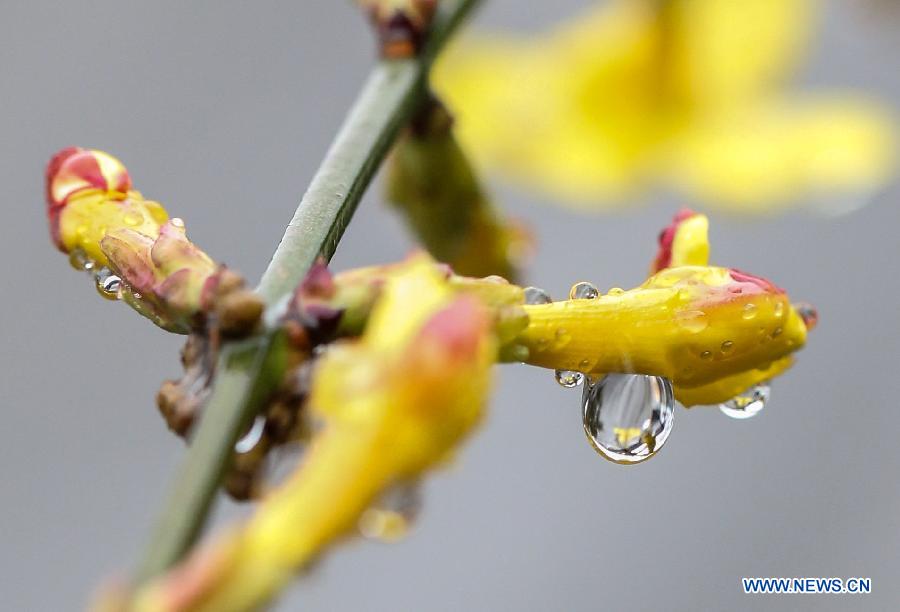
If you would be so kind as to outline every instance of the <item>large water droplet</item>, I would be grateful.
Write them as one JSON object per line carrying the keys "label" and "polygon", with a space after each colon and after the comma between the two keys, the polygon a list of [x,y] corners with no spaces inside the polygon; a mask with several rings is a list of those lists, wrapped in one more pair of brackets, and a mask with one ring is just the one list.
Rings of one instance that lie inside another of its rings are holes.
{"label": "large water droplet", "polygon": [[110,271],[108,268],[104,267],[99,269],[95,275],[96,288],[99,294],[106,299],[117,300],[121,298],[122,283],[121,279]]}
{"label": "large water droplet", "polygon": [[720,410],[726,415],[732,418],[739,419],[745,419],[753,417],[761,411],[765,406],[770,396],[770,385],[767,381],[756,384],[746,391],[726,402],[720,404]]}
{"label": "large water droplet", "polygon": [[535,305],[551,303],[553,301],[550,295],[544,290],[537,287],[529,286],[524,289],[525,302],[526,304]]}
{"label": "large water droplet", "polygon": [[575,284],[570,288],[569,299],[585,299],[589,300],[597,298],[599,295],[599,289],[589,282],[583,281]]}
{"label": "large water droplet", "polygon": [[394,542],[402,538],[409,533],[421,511],[422,505],[422,498],[419,483],[414,481],[396,484],[388,490],[378,499],[374,505],[363,512],[358,521],[358,529],[364,537],[380,540],[386,542]]}
{"label": "large water droplet", "polygon": [[594,449],[607,460],[622,464],[632,464],[645,461],[657,453],[669,437],[674,421],[674,395],[671,383],[668,379],[655,376],[631,374],[609,374],[593,384],[586,385],[582,400],[584,430]]}
{"label": "large water droplet", "polygon": [[580,372],[568,370],[555,370],[555,376],[557,383],[566,388],[574,388],[582,383],[584,379],[584,375]]}

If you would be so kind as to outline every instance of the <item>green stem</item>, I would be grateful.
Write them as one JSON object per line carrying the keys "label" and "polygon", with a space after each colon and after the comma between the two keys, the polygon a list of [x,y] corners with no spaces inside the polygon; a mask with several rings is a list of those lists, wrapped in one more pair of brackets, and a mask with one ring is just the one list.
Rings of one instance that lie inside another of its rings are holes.
{"label": "green stem", "polygon": [[[399,61],[381,61],[374,69],[298,207],[257,289],[271,309],[275,307],[295,289],[317,257],[331,258],[363,194],[399,132],[423,98],[428,70],[439,49],[480,0],[444,0],[433,24],[426,47],[418,58]],[[193,544],[204,525],[238,437],[283,373],[283,364],[277,362],[279,335],[267,334],[225,346],[221,352],[211,393],[182,467],[135,577],[138,583],[149,580],[177,562]]]}

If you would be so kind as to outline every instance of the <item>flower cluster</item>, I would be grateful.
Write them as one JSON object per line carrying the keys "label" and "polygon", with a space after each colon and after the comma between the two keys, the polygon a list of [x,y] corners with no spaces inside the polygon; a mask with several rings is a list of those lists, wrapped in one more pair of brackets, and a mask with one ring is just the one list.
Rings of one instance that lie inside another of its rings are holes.
{"label": "flower cluster", "polygon": [[[70,148],[53,157],[47,172],[48,214],[55,243],[83,268],[118,275],[121,294],[141,313],[166,329],[191,332],[183,355],[185,377],[164,384],[157,400],[172,430],[188,434],[214,380],[217,350],[237,330],[284,339],[276,343],[285,370],[244,439],[238,443],[224,486],[236,499],[263,498],[252,520],[213,539],[177,569],[119,601],[114,593],[104,600],[112,609],[167,610],[247,609],[267,600],[297,571],[359,525],[363,533],[396,532],[398,526],[377,507],[449,457],[481,419],[493,363],[515,361],[575,374],[593,383],[611,375],[657,377],[684,406],[723,403],[786,371],[816,320],[814,309],[792,304],[784,291],[765,279],[730,268],[709,266],[708,219],[685,209],[661,232],[649,279],[635,289],[600,292],[589,283],[576,283],[568,299],[554,302],[534,288],[522,288],[498,276],[466,277],[422,252],[396,264],[356,269],[332,275],[323,263],[315,264],[280,314],[265,327],[259,325],[262,301],[244,289],[242,281],[186,239],[182,224],[132,188],[128,173],[115,158],[98,151]],[[597,446],[609,459],[630,464],[658,453],[669,431],[657,436],[651,422],[612,424],[617,447],[633,443],[645,450],[621,456]],[[305,453],[291,478],[274,488],[266,480],[266,460],[272,448],[298,442]],[[471,228],[458,234],[463,244],[478,232]],[[584,414],[600,419],[596,405]]]}

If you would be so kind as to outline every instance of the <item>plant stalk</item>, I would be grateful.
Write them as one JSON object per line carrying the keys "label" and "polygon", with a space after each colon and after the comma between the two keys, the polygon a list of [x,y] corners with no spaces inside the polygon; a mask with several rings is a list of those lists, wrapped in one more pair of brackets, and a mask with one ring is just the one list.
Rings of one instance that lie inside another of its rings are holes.
{"label": "plant stalk", "polygon": [[[330,260],[362,196],[398,134],[425,96],[428,70],[435,56],[456,28],[481,0],[443,0],[433,23],[425,47],[417,58],[379,62],[367,81],[301,201],[257,288],[270,310],[275,310],[292,292],[318,257]],[[183,465],[175,481],[134,579],[139,584],[155,577],[180,560],[196,540],[205,523],[238,438],[284,372],[277,348],[281,334],[268,332],[238,343],[227,344],[221,351],[209,401],[205,407]]]}

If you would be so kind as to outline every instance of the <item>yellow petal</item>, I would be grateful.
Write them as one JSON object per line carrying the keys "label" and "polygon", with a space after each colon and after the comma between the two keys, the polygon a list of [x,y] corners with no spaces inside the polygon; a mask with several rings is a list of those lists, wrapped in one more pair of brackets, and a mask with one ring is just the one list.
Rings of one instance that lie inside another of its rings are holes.
{"label": "yellow petal", "polygon": [[893,120],[877,105],[851,98],[813,100],[774,101],[699,120],[672,152],[669,172],[671,181],[722,207],[754,212],[770,212],[787,206],[799,197],[811,193],[824,197],[848,197],[854,192],[873,189],[887,179],[895,165]]}

